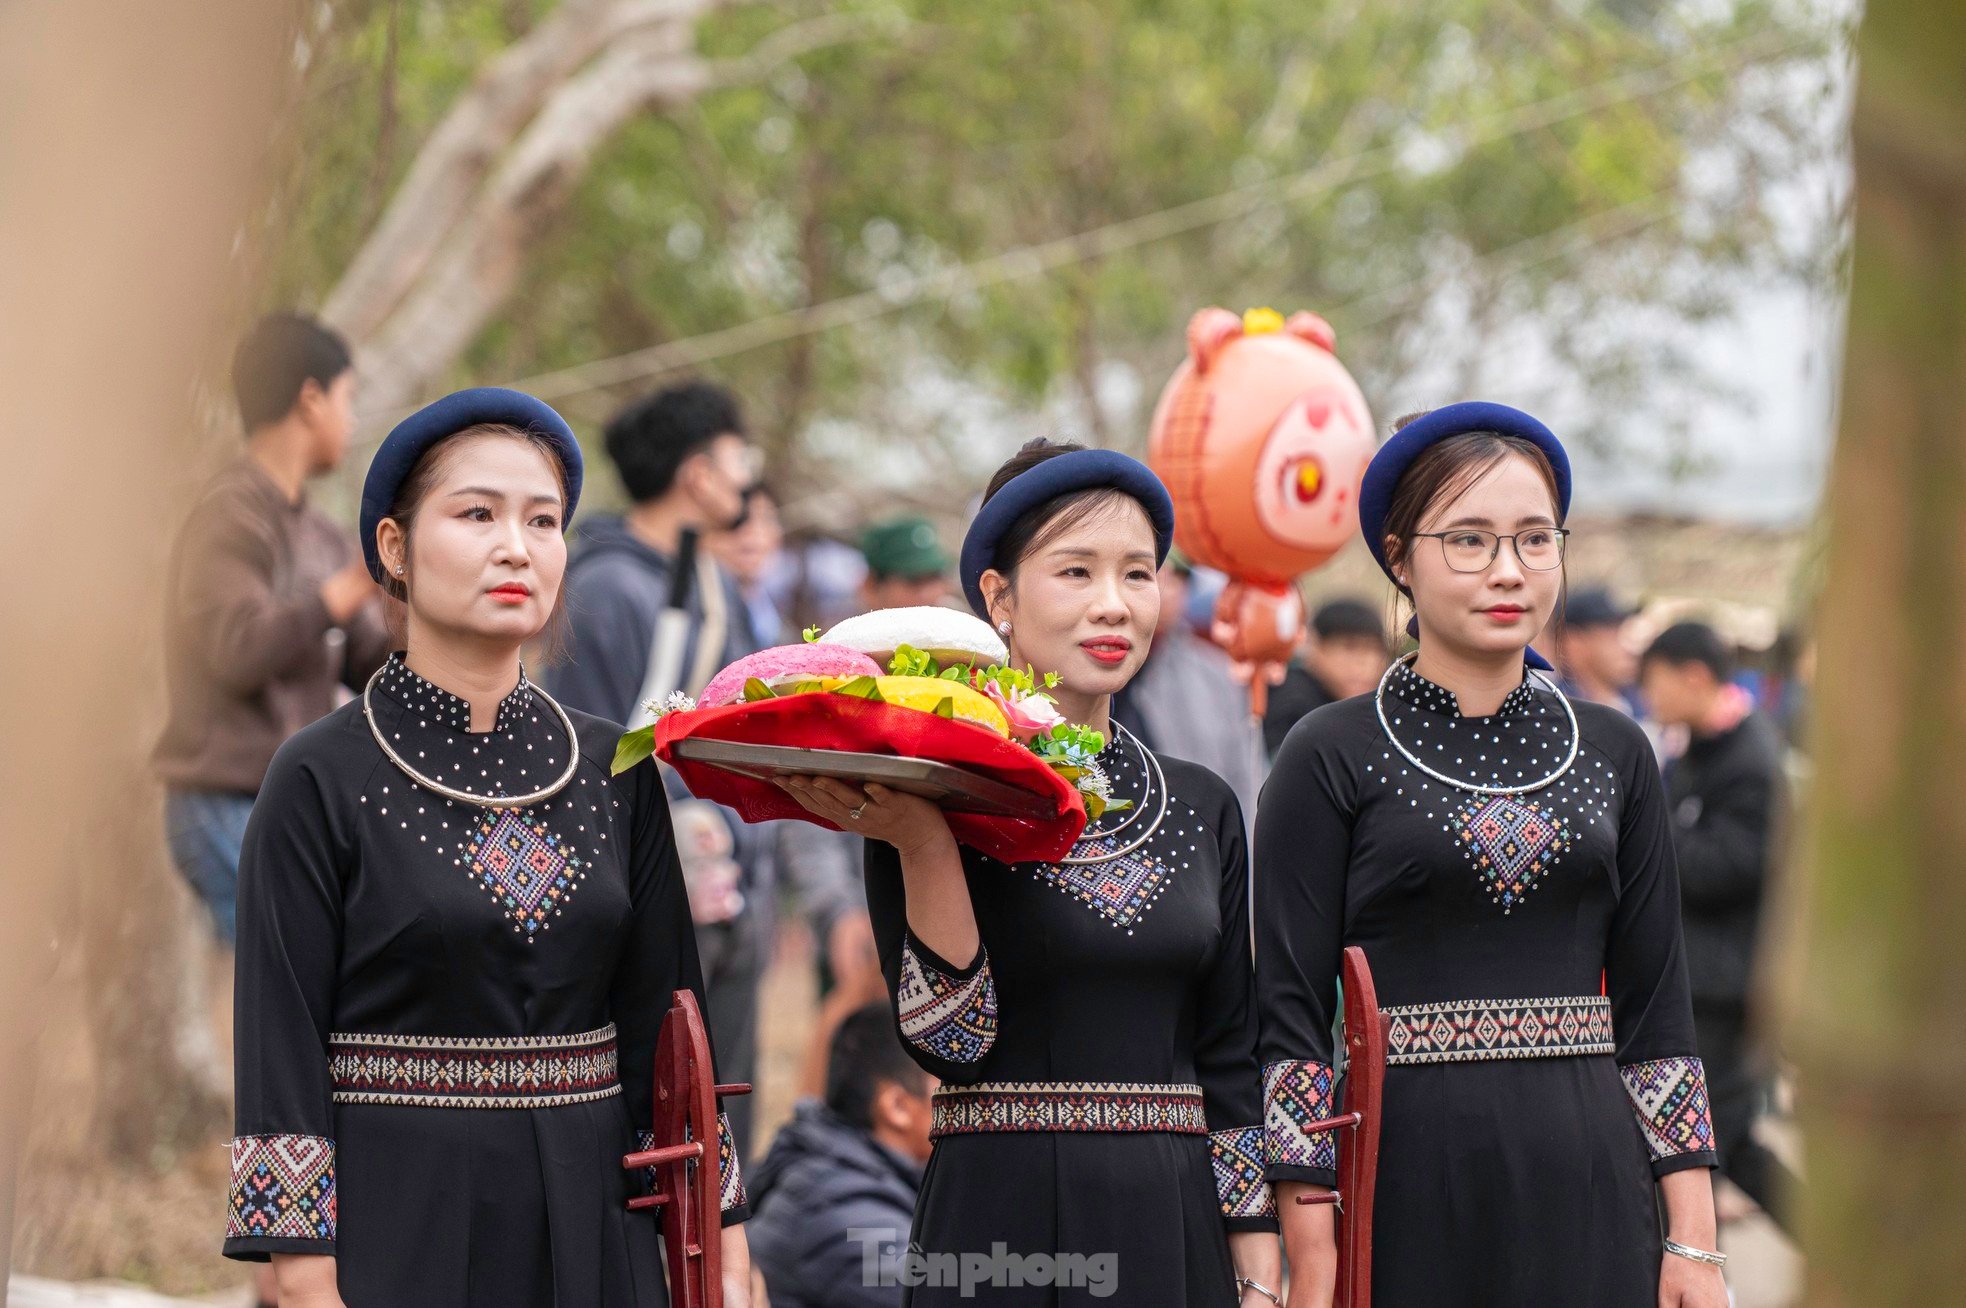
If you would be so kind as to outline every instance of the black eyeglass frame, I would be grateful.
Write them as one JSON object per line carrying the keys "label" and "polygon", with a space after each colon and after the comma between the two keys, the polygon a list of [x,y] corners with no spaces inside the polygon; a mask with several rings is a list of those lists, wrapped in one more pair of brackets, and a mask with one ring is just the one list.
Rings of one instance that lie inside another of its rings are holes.
{"label": "black eyeglass frame", "polygon": [[[1541,572],[1553,571],[1562,567],[1567,551],[1567,540],[1572,533],[1570,529],[1561,527],[1538,527],[1522,533],[1501,534],[1470,527],[1438,532],[1413,532],[1412,538],[1433,538],[1440,542],[1443,560],[1450,569],[1467,576],[1485,571],[1494,564],[1499,555],[1502,542],[1508,541],[1519,562],[1525,569]],[[1454,565],[1446,550],[1446,538],[1457,535],[1474,535],[1491,537],[1489,557],[1480,567],[1464,569]],[[1557,539],[1557,560],[1549,567],[1539,567],[1528,562],[1517,543],[1519,535],[1545,531]]]}

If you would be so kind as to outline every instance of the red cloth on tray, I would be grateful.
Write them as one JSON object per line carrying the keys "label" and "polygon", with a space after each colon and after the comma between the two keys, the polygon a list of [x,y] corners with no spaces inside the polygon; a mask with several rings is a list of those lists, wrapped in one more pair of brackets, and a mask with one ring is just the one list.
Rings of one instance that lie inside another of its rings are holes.
{"label": "red cloth on tray", "polygon": [[1087,821],[1083,800],[1074,786],[1020,743],[1001,737],[984,727],[918,710],[827,692],[810,692],[748,703],[665,714],[654,723],[655,756],[675,768],[692,794],[734,808],[747,822],[792,819],[843,829],[809,812],[778,786],[704,763],[673,758],[673,745],[687,737],[924,758],[963,767],[1033,793],[1056,796],[1058,817],[1045,822],[949,811],[945,814],[956,840],[1006,862],[1055,860],[1068,854]]}

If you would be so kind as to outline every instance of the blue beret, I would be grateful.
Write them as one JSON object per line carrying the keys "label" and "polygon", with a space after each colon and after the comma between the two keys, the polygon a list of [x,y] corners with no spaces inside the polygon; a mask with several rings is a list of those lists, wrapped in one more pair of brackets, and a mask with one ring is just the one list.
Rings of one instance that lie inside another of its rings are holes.
{"label": "blue beret", "polygon": [[379,582],[386,576],[376,546],[376,529],[395,501],[403,483],[424,454],[436,443],[467,428],[488,424],[506,425],[546,437],[561,463],[566,483],[566,502],[561,526],[570,524],[581,491],[583,463],[579,445],[566,421],[542,400],[514,390],[482,386],[455,392],[422,408],[398,424],[379,445],[366,476],[361,500],[360,527],[364,556],[372,576]]}
{"label": "blue beret", "polygon": [[[1472,401],[1449,405],[1430,412],[1403,427],[1378,450],[1365,471],[1359,494],[1360,528],[1370,552],[1389,578],[1394,577],[1385,552],[1385,520],[1401,477],[1423,452],[1450,437],[1475,432],[1492,432],[1529,440],[1546,455],[1556,478],[1558,520],[1567,519],[1571,498],[1571,469],[1566,450],[1551,431],[1535,417],[1509,406],[1490,402]],[[1551,665],[1532,648],[1525,657],[1531,666],[1548,669]],[[1409,634],[1414,634],[1414,624],[1409,624]]]}
{"label": "blue beret", "polygon": [[1164,562],[1173,541],[1174,509],[1166,486],[1143,462],[1113,450],[1082,450],[1051,457],[1010,480],[981,507],[966,534],[960,556],[960,573],[965,594],[974,612],[987,619],[989,615],[979,582],[984,572],[1001,565],[997,555],[1000,540],[1026,513],[1062,495],[1097,488],[1114,488],[1137,500],[1148,515],[1155,536],[1156,564]]}

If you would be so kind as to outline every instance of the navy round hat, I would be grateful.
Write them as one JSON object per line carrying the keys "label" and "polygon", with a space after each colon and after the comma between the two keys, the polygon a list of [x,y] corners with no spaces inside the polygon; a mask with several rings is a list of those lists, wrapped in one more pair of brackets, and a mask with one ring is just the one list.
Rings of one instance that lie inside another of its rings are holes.
{"label": "navy round hat", "polygon": [[566,485],[566,500],[562,528],[572,521],[582,485],[583,463],[579,446],[567,422],[545,402],[521,392],[496,387],[479,387],[459,391],[431,403],[399,423],[379,445],[366,475],[361,502],[360,525],[364,557],[371,574],[379,583],[386,578],[376,545],[376,531],[417,462],[436,443],[467,428],[489,424],[510,426],[547,438],[563,468]]}
{"label": "navy round hat", "polygon": [[1143,462],[1115,450],[1092,449],[1073,451],[1047,459],[1008,481],[981,507],[964,537],[959,568],[964,592],[974,612],[987,620],[989,616],[980,585],[982,574],[997,565],[997,550],[1002,537],[1029,511],[1057,497],[1077,491],[1099,488],[1117,489],[1139,502],[1147,513],[1154,533],[1157,565],[1165,561],[1173,540],[1174,510],[1166,485]]}
{"label": "navy round hat", "polygon": [[[1557,517],[1566,520],[1571,502],[1572,478],[1567,452],[1549,428],[1533,416],[1509,406],[1491,402],[1471,401],[1444,406],[1412,421],[1395,433],[1375,454],[1365,472],[1359,492],[1359,524],[1369,550],[1385,574],[1397,583],[1385,553],[1384,526],[1398,482],[1411,465],[1428,449],[1454,436],[1477,432],[1492,432],[1531,441],[1546,456],[1554,474],[1557,492]],[[1532,648],[1526,654],[1531,666],[1547,669],[1550,665]],[[1409,634],[1415,634],[1415,624],[1409,623]]]}

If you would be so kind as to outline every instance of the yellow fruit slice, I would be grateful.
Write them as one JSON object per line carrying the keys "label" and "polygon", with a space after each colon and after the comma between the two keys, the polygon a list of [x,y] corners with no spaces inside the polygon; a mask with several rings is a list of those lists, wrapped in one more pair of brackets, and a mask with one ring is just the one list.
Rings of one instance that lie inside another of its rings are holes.
{"label": "yellow fruit slice", "polygon": [[[964,684],[934,678],[910,676],[882,676],[875,679],[875,686],[884,702],[927,712],[934,712],[945,699],[950,702],[950,716],[986,727],[1002,737],[1009,737],[1008,721],[996,704],[985,695]],[[848,678],[825,678],[821,683],[826,690],[833,690],[848,683]]]}

